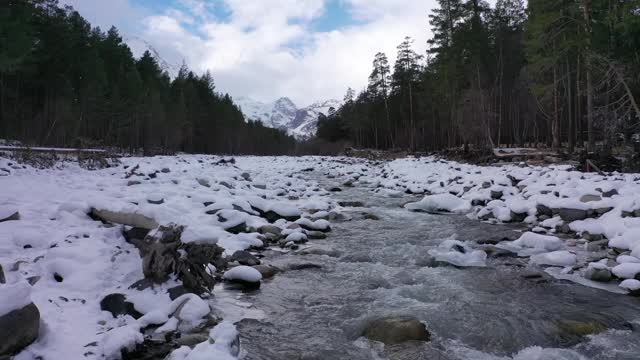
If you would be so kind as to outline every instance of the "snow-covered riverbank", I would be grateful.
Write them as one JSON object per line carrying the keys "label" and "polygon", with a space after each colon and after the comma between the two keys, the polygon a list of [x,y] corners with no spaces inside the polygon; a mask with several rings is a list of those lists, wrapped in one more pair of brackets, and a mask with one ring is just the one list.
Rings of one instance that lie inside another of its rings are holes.
{"label": "snow-covered riverbank", "polygon": [[[238,251],[271,245],[289,249],[311,237],[325,236],[323,232],[329,230],[329,211],[336,206],[315,183],[302,179],[301,172],[314,159],[300,160],[265,158],[243,158],[241,164],[227,163],[222,157],[202,156],[180,156],[148,158],[124,158],[119,166],[90,172],[68,162],[56,169],[37,170],[0,157],[0,220],[0,256],[6,284],[0,285],[2,300],[11,299],[13,304],[3,301],[0,317],[33,302],[39,311],[43,326],[37,341],[18,355],[16,359],[49,358],[119,358],[121,348],[133,349],[144,340],[143,334],[158,338],[178,330],[184,334],[197,331],[203,344],[192,351],[183,347],[176,352],[175,359],[197,359],[198,351],[226,352],[229,357],[238,353],[232,346],[222,350],[218,337],[226,339],[233,334],[233,325],[222,322],[208,334],[216,345],[208,345],[207,336],[201,337],[205,325],[215,325],[225,314],[216,312],[215,291],[211,299],[169,293],[183,282],[173,274],[164,283],[146,287],[138,281],[147,277],[135,241],[163,236],[150,229],[158,225],[176,224],[184,227],[177,252],[190,245],[218,245],[224,250],[223,259],[227,260]],[[236,268],[236,279],[226,275],[227,280],[259,281],[262,274],[253,269]],[[206,271],[214,277],[221,277],[222,270],[205,261]],[[249,259],[236,259],[230,264],[249,263],[257,260],[251,254],[239,252]],[[116,305],[105,304],[104,298],[110,297]],[[122,224],[135,225],[141,234]],[[106,222],[97,221],[101,216]]]}
{"label": "snow-covered riverbank", "polygon": [[[52,358],[119,359],[122,348],[132,350],[166,341],[173,353],[171,359],[200,359],[201,354],[215,354],[221,359],[238,357],[239,351],[230,298],[218,285],[212,294],[191,295],[188,273],[200,275],[206,288],[208,278],[246,288],[253,288],[276,270],[260,262],[257,250],[267,247],[287,252],[307,241],[326,237],[333,221],[348,219],[349,214],[330,194],[351,186],[371,188],[378,196],[399,197],[413,194],[405,210],[439,213],[458,213],[490,223],[521,222],[531,231],[524,231],[518,239],[493,238],[490,233],[482,244],[447,238],[422,263],[429,266],[443,262],[461,266],[486,266],[487,255],[502,251],[522,257],[556,277],[615,292],[634,293],[640,283],[635,279],[640,271],[640,240],[634,236],[640,229],[640,181],[633,175],[604,176],[574,172],[562,167],[479,167],[429,158],[397,160],[385,163],[346,158],[241,157],[229,162],[223,157],[188,155],[171,157],[124,158],[119,166],[95,171],[84,170],[69,162],[55,169],[37,170],[0,157],[0,221],[0,260],[6,284],[0,286],[0,305],[0,317],[34,303],[42,321],[37,340],[15,358],[30,359],[40,355]],[[170,276],[159,280],[157,260],[171,246]],[[324,189],[308,175],[312,173],[343,185]],[[185,272],[184,265],[197,267]]]}

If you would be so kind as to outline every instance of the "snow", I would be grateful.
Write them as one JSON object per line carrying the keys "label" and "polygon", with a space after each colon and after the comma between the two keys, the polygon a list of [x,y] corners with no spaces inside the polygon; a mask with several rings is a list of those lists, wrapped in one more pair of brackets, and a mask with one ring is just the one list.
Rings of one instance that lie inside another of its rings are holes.
{"label": "snow", "polygon": [[261,281],[262,277],[259,271],[251,267],[247,266],[237,266],[225,272],[223,277],[225,280],[238,281],[242,281],[252,283],[256,283]]}
{"label": "snow", "polygon": [[20,282],[13,284],[0,284],[0,317],[10,312],[23,308],[31,303],[31,286],[25,282]]}
{"label": "snow", "polygon": [[420,201],[416,203],[410,203],[404,206],[409,210],[416,211],[434,212],[443,211],[463,213],[468,211],[472,208],[470,202],[464,200],[450,194],[438,194],[436,195],[432,195],[426,196]]}
{"label": "snow", "polygon": [[640,281],[635,279],[628,279],[623,281],[622,281],[619,286],[624,289],[632,291],[639,290],[640,290]]}
{"label": "snow", "polygon": [[184,346],[176,350],[169,356],[169,360],[236,360],[239,349],[239,344],[238,333],[234,325],[229,322],[222,322],[212,329],[209,334],[210,341],[206,341],[195,346],[193,350],[186,346]]}
{"label": "snow", "polygon": [[561,251],[555,251],[547,253],[539,254],[531,256],[531,262],[540,265],[560,266],[562,267],[575,265],[577,261],[576,255],[564,250]]}
{"label": "snow", "polygon": [[563,247],[563,243],[558,237],[538,234],[530,232],[526,232],[518,239],[513,242],[514,245],[522,247],[531,248],[536,250],[545,251],[553,251],[561,249]]}
{"label": "snow", "polygon": [[633,279],[640,271],[640,263],[634,263],[630,262],[628,263],[623,263],[616,266],[612,268],[612,273],[618,277],[624,279]]}

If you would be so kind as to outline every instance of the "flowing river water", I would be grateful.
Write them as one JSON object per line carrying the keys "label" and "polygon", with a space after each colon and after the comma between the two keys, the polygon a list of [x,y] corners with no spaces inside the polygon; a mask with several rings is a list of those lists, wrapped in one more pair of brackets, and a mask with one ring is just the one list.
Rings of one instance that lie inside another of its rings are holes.
{"label": "flowing river water", "polygon": [[[411,197],[391,198],[375,195],[368,188],[356,187],[332,194],[335,200],[362,201],[367,207],[358,210],[374,214],[379,220],[367,220],[357,216],[351,221],[334,223],[328,239],[311,241],[307,246],[328,251],[326,255],[283,254],[275,251],[265,253],[264,262],[285,268],[290,264],[316,264],[322,267],[283,272],[264,282],[259,291],[233,295],[252,304],[260,315],[239,322],[242,352],[247,360],[341,359],[640,359],[640,301],[631,297],[607,292],[548,277],[528,277],[527,260],[513,257],[489,258],[486,268],[426,267],[424,263],[428,251],[447,239],[470,241],[517,235],[513,226],[487,224],[458,215],[434,215],[410,212],[400,207]],[[368,320],[387,315],[410,315],[425,323],[433,338],[428,344],[413,342],[387,347],[367,341],[360,336]],[[320,179],[324,187],[336,186],[328,180]]]}

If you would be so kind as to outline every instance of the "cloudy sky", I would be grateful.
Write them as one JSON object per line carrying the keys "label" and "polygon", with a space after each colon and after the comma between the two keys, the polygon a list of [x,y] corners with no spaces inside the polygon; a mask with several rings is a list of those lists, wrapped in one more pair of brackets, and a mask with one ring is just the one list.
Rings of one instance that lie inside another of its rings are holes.
{"label": "cloudy sky", "polygon": [[416,51],[424,53],[429,36],[428,15],[436,4],[436,0],[63,0],[60,2],[74,6],[91,23],[106,29],[115,24],[137,55],[150,44],[171,67],[178,68],[183,61],[199,73],[209,69],[213,73],[218,91],[230,93],[233,97],[246,96],[263,101],[271,101],[283,96],[291,97],[299,106],[331,98],[341,99],[349,85],[359,91],[365,87],[375,52],[384,51],[394,62],[396,47],[406,35],[413,37]]}

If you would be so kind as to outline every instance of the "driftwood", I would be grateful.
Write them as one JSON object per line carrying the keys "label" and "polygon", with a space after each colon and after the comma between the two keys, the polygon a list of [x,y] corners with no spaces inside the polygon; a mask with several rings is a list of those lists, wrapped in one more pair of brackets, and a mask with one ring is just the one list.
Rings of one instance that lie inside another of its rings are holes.
{"label": "driftwood", "polygon": [[107,210],[92,208],[91,211],[91,216],[102,221],[112,223],[147,229],[151,230],[156,228],[160,225],[153,219],[140,214],[132,213],[118,212]]}

